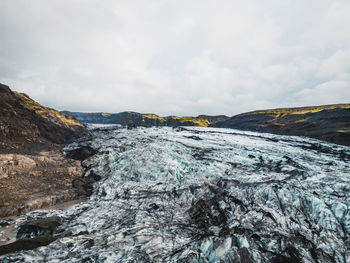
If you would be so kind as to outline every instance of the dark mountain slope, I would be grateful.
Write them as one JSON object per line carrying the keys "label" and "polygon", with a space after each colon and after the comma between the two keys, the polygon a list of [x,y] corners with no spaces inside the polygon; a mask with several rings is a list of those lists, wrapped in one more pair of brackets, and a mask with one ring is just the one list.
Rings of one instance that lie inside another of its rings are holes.
{"label": "dark mountain slope", "polygon": [[67,114],[73,116],[80,121],[85,123],[106,124],[115,124],[137,126],[151,127],[152,126],[170,126],[174,127],[181,126],[197,126],[206,127],[215,123],[229,119],[229,117],[222,115],[216,116],[200,115],[196,117],[179,117],[175,116],[161,117],[155,114],[143,114],[135,112],[106,113],[86,113],[76,112],[62,111],[62,113]]}
{"label": "dark mountain slope", "polygon": [[14,148],[21,148],[34,143],[63,143],[73,135],[84,130],[84,125],[69,115],[62,114],[55,110],[42,106],[30,98],[25,94],[11,91],[8,86],[0,84],[0,149],[2,150]]}
{"label": "dark mountain slope", "polygon": [[284,135],[294,135],[310,137],[344,145],[350,146],[350,104],[338,104],[334,105],[319,106],[311,107],[287,108],[268,110],[256,111],[237,115],[225,121],[217,123],[212,126],[219,127],[230,128],[253,131],[265,132]]}

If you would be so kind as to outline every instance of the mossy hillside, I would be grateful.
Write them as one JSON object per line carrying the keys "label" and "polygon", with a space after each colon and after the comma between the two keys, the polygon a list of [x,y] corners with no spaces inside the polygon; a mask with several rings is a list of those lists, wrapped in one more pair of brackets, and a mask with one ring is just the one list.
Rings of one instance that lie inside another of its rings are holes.
{"label": "mossy hillside", "polygon": [[106,113],[105,112],[101,113],[101,116],[104,117],[109,117],[113,114],[109,113]]}
{"label": "mossy hillside", "polygon": [[228,117],[223,115],[217,116],[202,115],[195,117],[188,116],[184,117],[172,116],[162,117],[151,113],[147,114],[143,114],[135,112],[129,112],[131,111],[116,113],[90,113],[70,112],[64,111],[63,113],[71,115],[83,122],[88,123],[113,124],[150,127],[153,126],[170,126],[174,127],[181,126],[194,126],[207,127],[219,121],[228,119]]}
{"label": "mossy hillside", "polygon": [[270,123],[262,124],[260,127],[264,128],[269,126],[269,124],[278,126],[283,129],[287,124],[300,125],[307,123],[309,119],[313,114],[323,112],[321,111],[326,111],[338,109],[350,109],[350,104],[335,104],[333,105],[327,105],[307,107],[287,108],[282,108],[267,110],[257,111],[249,113],[252,115],[263,115],[273,117],[268,122]]}
{"label": "mossy hillside", "polygon": [[68,115],[63,114],[53,109],[42,106],[33,100],[26,94],[11,91],[8,86],[0,84],[0,148],[5,149],[11,149],[25,147],[34,143],[39,143],[43,145],[49,143],[63,143],[79,132],[84,130],[84,125],[73,117]]}
{"label": "mossy hillside", "polygon": [[207,127],[211,124],[209,120],[201,117],[192,117],[188,116],[184,117],[171,116],[165,117],[161,117],[155,114],[143,114],[142,117],[145,124],[149,123],[150,124],[154,124],[151,126],[194,126]]}
{"label": "mossy hillside", "polygon": [[218,123],[214,126],[219,127],[274,133],[277,134],[291,135],[306,136],[345,145],[350,145],[350,104],[335,104],[331,105],[326,105],[309,107],[289,108],[272,109],[268,110],[262,110],[240,114],[233,117],[226,121]]}
{"label": "mossy hillside", "polygon": [[166,119],[155,114],[142,114],[142,123],[138,125],[140,126],[144,126],[148,127],[153,126],[166,126]]}
{"label": "mossy hillside", "polygon": [[73,117],[69,115],[63,114],[51,108],[42,106],[37,102],[33,100],[27,95],[23,93],[15,92],[13,93],[20,99],[23,106],[27,109],[31,111],[33,111],[37,114],[46,119],[56,123],[57,125],[61,125],[66,127],[67,128],[74,130],[74,131],[84,127],[84,125]]}
{"label": "mossy hillside", "polygon": [[190,126],[207,127],[212,123],[207,119],[199,117],[192,117],[186,116],[188,117],[182,117],[172,116],[170,117],[166,117],[168,118],[167,120],[168,126]]}
{"label": "mossy hillside", "polygon": [[332,105],[312,106],[306,107],[286,108],[281,108],[265,110],[261,110],[248,113],[248,114],[257,115],[259,114],[268,115],[274,116],[276,118],[283,117],[287,115],[291,115],[313,113],[319,112],[325,110],[338,109],[336,108],[346,109],[350,109],[350,104],[334,104]]}

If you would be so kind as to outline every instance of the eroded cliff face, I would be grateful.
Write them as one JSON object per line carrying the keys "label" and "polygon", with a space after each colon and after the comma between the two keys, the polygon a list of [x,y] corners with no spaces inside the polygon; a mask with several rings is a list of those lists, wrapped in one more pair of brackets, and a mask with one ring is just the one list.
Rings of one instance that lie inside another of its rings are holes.
{"label": "eroded cliff face", "polygon": [[78,193],[72,185],[72,181],[83,176],[83,169],[79,161],[64,157],[61,151],[64,143],[85,130],[84,125],[72,117],[62,114],[55,110],[42,106],[24,94],[11,91],[8,86],[0,84],[0,217],[19,214],[34,209],[64,201],[78,198]]}
{"label": "eroded cliff face", "polygon": [[230,128],[253,131],[266,132],[275,134],[290,135],[304,136],[323,140],[343,145],[350,146],[350,104],[335,104],[337,105],[332,105],[309,107],[291,108],[257,111],[237,115],[225,121],[217,123],[212,126],[224,128]]}
{"label": "eroded cliff face", "polygon": [[49,145],[53,143],[63,143],[76,134],[84,130],[84,125],[71,116],[60,113],[57,111],[40,105],[25,94],[11,91],[8,86],[0,84],[0,152],[7,152],[12,149],[33,148],[35,144],[45,144]]}

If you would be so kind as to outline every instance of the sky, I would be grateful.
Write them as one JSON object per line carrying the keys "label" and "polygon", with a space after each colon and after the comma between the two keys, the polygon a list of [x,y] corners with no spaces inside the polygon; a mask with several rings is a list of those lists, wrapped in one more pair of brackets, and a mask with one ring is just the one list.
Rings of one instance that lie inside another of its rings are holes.
{"label": "sky", "polygon": [[163,116],[172,115],[224,114],[230,116],[243,112],[280,107],[306,106],[339,103],[350,103],[350,0],[344,0],[214,0],[49,0],[0,0],[0,83],[8,85],[14,90],[26,93],[41,104],[61,110],[92,112],[108,112],[135,111],[143,113],[155,113]]}

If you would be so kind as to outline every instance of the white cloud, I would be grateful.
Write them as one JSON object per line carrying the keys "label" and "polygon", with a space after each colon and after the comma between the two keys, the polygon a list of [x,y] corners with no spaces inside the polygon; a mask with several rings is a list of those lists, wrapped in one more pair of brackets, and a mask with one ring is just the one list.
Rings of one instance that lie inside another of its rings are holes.
{"label": "white cloud", "polygon": [[82,1],[36,0],[29,2],[24,0],[12,1],[0,1],[0,82],[10,84],[13,89],[25,92],[43,104],[60,109],[87,111],[115,111],[132,110],[142,112],[152,112],[164,115],[226,114],[231,115],[250,110],[277,107],[350,102],[350,63],[350,36],[347,32],[350,25],[350,5],[348,0],[333,0],[285,1],[273,0],[261,1],[255,0],[247,2],[226,0],[216,1],[205,0],[127,1],[104,1],[90,0]]}
{"label": "white cloud", "polygon": [[344,81],[332,80],[334,81],[329,81],[321,84],[315,87],[316,88],[305,89],[297,93],[299,103],[303,105],[313,105],[318,104],[323,105],[330,104],[345,103],[349,103],[350,99],[349,88],[350,90],[349,82]]}
{"label": "white cloud", "polygon": [[327,59],[324,60],[321,65],[319,69],[319,76],[320,78],[331,79],[336,79],[349,80],[350,82],[350,50],[345,51],[343,50],[338,50],[332,55]]}

